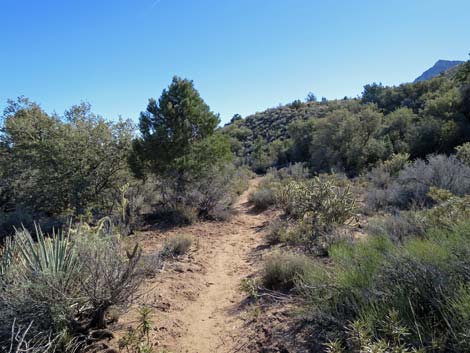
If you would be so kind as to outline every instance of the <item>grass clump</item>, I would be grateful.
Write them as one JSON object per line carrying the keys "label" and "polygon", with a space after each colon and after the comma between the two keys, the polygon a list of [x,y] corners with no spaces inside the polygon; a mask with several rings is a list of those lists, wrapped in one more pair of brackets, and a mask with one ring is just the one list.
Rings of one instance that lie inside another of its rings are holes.
{"label": "grass clump", "polygon": [[294,288],[296,281],[298,278],[307,274],[312,267],[312,261],[306,256],[301,254],[287,253],[276,253],[268,257],[265,262],[262,277],[262,282],[263,286],[269,289],[284,291],[288,291]]}
{"label": "grass clump", "polygon": [[193,238],[191,236],[183,234],[178,234],[167,239],[164,244],[161,252],[163,257],[177,257],[185,254],[190,248],[193,242]]}

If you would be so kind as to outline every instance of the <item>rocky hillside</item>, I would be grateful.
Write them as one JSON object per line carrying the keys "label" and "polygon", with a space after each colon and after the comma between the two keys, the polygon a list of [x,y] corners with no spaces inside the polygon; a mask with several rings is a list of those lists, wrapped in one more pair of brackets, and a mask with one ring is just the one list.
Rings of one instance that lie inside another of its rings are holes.
{"label": "rocky hillside", "polygon": [[457,66],[463,63],[463,61],[438,60],[434,65],[434,66],[427,70],[421,75],[417,78],[416,78],[414,82],[418,82],[428,80],[439,75],[444,72]]}

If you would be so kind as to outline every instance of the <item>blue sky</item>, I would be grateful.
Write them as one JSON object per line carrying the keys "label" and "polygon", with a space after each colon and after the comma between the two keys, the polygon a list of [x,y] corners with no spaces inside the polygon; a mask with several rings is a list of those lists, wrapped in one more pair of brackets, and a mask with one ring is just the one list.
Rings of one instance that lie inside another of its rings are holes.
{"label": "blue sky", "polygon": [[236,113],[246,115],[298,99],[302,99],[312,90],[318,97],[337,98],[360,95],[364,84],[376,81],[386,84],[396,84],[412,80],[440,59],[467,59],[470,48],[470,0],[390,0],[386,1],[370,0],[329,1],[303,0],[66,0],[0,0],[0,108],[4,108],[6,99],[24,95],[37,102],[47,111],[61,113],[70,106],[83,100],[91,103],[95,112],[113,120],[120,115],[137,121],[140,111],[144,110],[149,97],[157,98],[175,75],[193,79],[203,98],[225,123]]}

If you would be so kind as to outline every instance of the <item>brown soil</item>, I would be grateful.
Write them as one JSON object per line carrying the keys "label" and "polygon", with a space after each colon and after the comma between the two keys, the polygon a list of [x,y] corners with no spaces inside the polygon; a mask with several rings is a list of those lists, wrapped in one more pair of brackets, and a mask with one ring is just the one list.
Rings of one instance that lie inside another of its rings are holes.
{"label": "brown soil", "polygon": [[248,296],[239,289],[242,279],[252,276],[258,271],[261,263],[260,259],[265,250],[264,237],[265,226],[272,215],[268,212],[256,213],[248,203],[248,195],[257,185],[260,179],[253,179],[250,184],[250,188],[242,194],[234,206],[235,214],[231,219],[225,222],[201,222],[191,226],[174,230],[145,232],[137,238],[146,253],[157,252],[165,238],[178,233],[190,234],[195,240],[192,250],[181,259],[167,263],[162,271],[153,278],[148,279],[141,289],[141,296],[131,309],[121,317],[116,328],[118,338],[128,326],[135,326],[137,319],[137,308],[142,305],[153,308],[153,319],[155,327],[151,338],[157,351],[198,353],[247,351],[247,347],[251,346],[248,323],[253,321],[254,309],[246,305]]}

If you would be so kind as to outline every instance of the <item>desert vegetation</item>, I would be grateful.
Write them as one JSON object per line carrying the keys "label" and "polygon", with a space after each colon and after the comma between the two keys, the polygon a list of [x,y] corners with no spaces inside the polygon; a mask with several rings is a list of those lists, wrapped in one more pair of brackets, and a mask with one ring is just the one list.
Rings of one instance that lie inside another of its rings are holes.
{"label": "desert vegetation", "polygon": [[[288,129],[280,131],[276,138],[282,138],[285,149],[280,163],[268,142],[264,151],[267,173],[251,200],[256,208],[278,210],[267,230],[266,240],[273,250],[266,258],[258,279],[252,280],[252,296],[263,297],[263,291],[277,290],[294,298],[301,313],[293,323],[292,330],[303,332],[303,343],[295,348],[300,350],[334,352],[466,352],[469,344],[466,318],[468,289],[467,260],[470,172],[468,158],[468,70],[468,64],[439,78],[420,83],[389,87],[374,84],[366,86],[362,99],[319,103],[311,101],[277,109],[299,109],[298,118],[293,119]],[[256,126],[253,150],[245,138],[244,159],[250,161],[253,169],[259,170],[256,141],[265,132]],[[308,172],[297,177],[279,178],[291,174],[292,166],[282,167],[286,163],[302,162]],[[235,126],[251,126],[251,116],[247,121],[237,120],[225,127],[226,133],[234,137]],[[319,114],[305,118],[302,113],[314,107]],[[267,119],[275,113],[271,110],[262,114],[261,121]],[[267,140],[279,141],[269,136],[262,136]]]}
{"label": "desert vegetation", "polygon": [[[181,227],[203,219],[217,221],[230,219],[232,202],[247,188],[251,172],[246,168],[234,166],[228,138],[217,131],[219,119],[204,102],[191,81],[175,77],[158,101],[150,99],[146,111],[141,114],[138,135],[131,121],[108,121],[92,112],[89,104],[82,103],[67,110],[62,116],[46,113],[39,105],[24,98],[9,102],[1,121],[0,146],[0,272],[0,347],[3,352],[71,352],[99,350],[98,337],[119,312],[134,301],[143,280],[156,275],[164,262],[182,255],[188,250],[194,239],[183,234],[168,239],[160,250],[144,254],[137,241],[129,236],[151,223],[161,227]],[[134,335],[140,340],[129,339],[124,348],[141,353],[140,347],[146,331],[139,327]],[[144,323],[150,314],[142,312]]]}
{"label": "desert vegetation", "polygon": [[[469,275],[470,235],[470,61],[432,80],[389,87],[378,84],[366,85],[361,98],[319,101],[310,93],[305,103],[300,100],[247,117],[236,116],[221,129],[219,116],[211,111],[190,80],[175,77],[157,100],[151,97],[136,126],[129,120],[110,121],[93,113],[87,102],[72,107],[62,115],[45,113],[41,106],[22,97],[8,103],[0,124],[0,348],[4,352],[97,352],[105,350],[99,339],[114,336],[108,329],[140,295],[139,289],[148,278],[156,278],[165,263],[183,261],[199,249],[199,240],[194,235],[205,231],[217,243],[219,231],[231,236],[221,248],[209,247],[208,256],[238,256],[236,234],[249,242],[266,232],[266,249],[258,273],[243,280],[242,287],[253,299],[260,319],[270,305],[269,298],[288,300],[295,309],[286,331],[295,330],[303,336],[295,349],[329,352],[464,352],[470,350],[470,279]],[[152,335],[155,316],[145,304],[138,309],[137,326],[129,328],[116,344],[126,352],[157,352]],[[143,249],[138,233],[150,230],[174,230],[150,249]],[[212,301],[231,281],[221,283],[205,282]],[[248,245],[242,243],[243,257],[253,256]],[[229,263],[238,269],[240,264],[229,259],[208,267]],[[212,279],[226,278],[227,268]],[[241,217],[231,221],[239,211],[251,220]],[[248,182],[258,172],[257,180]],[[207,228],[193,228],[203,223]]]}

